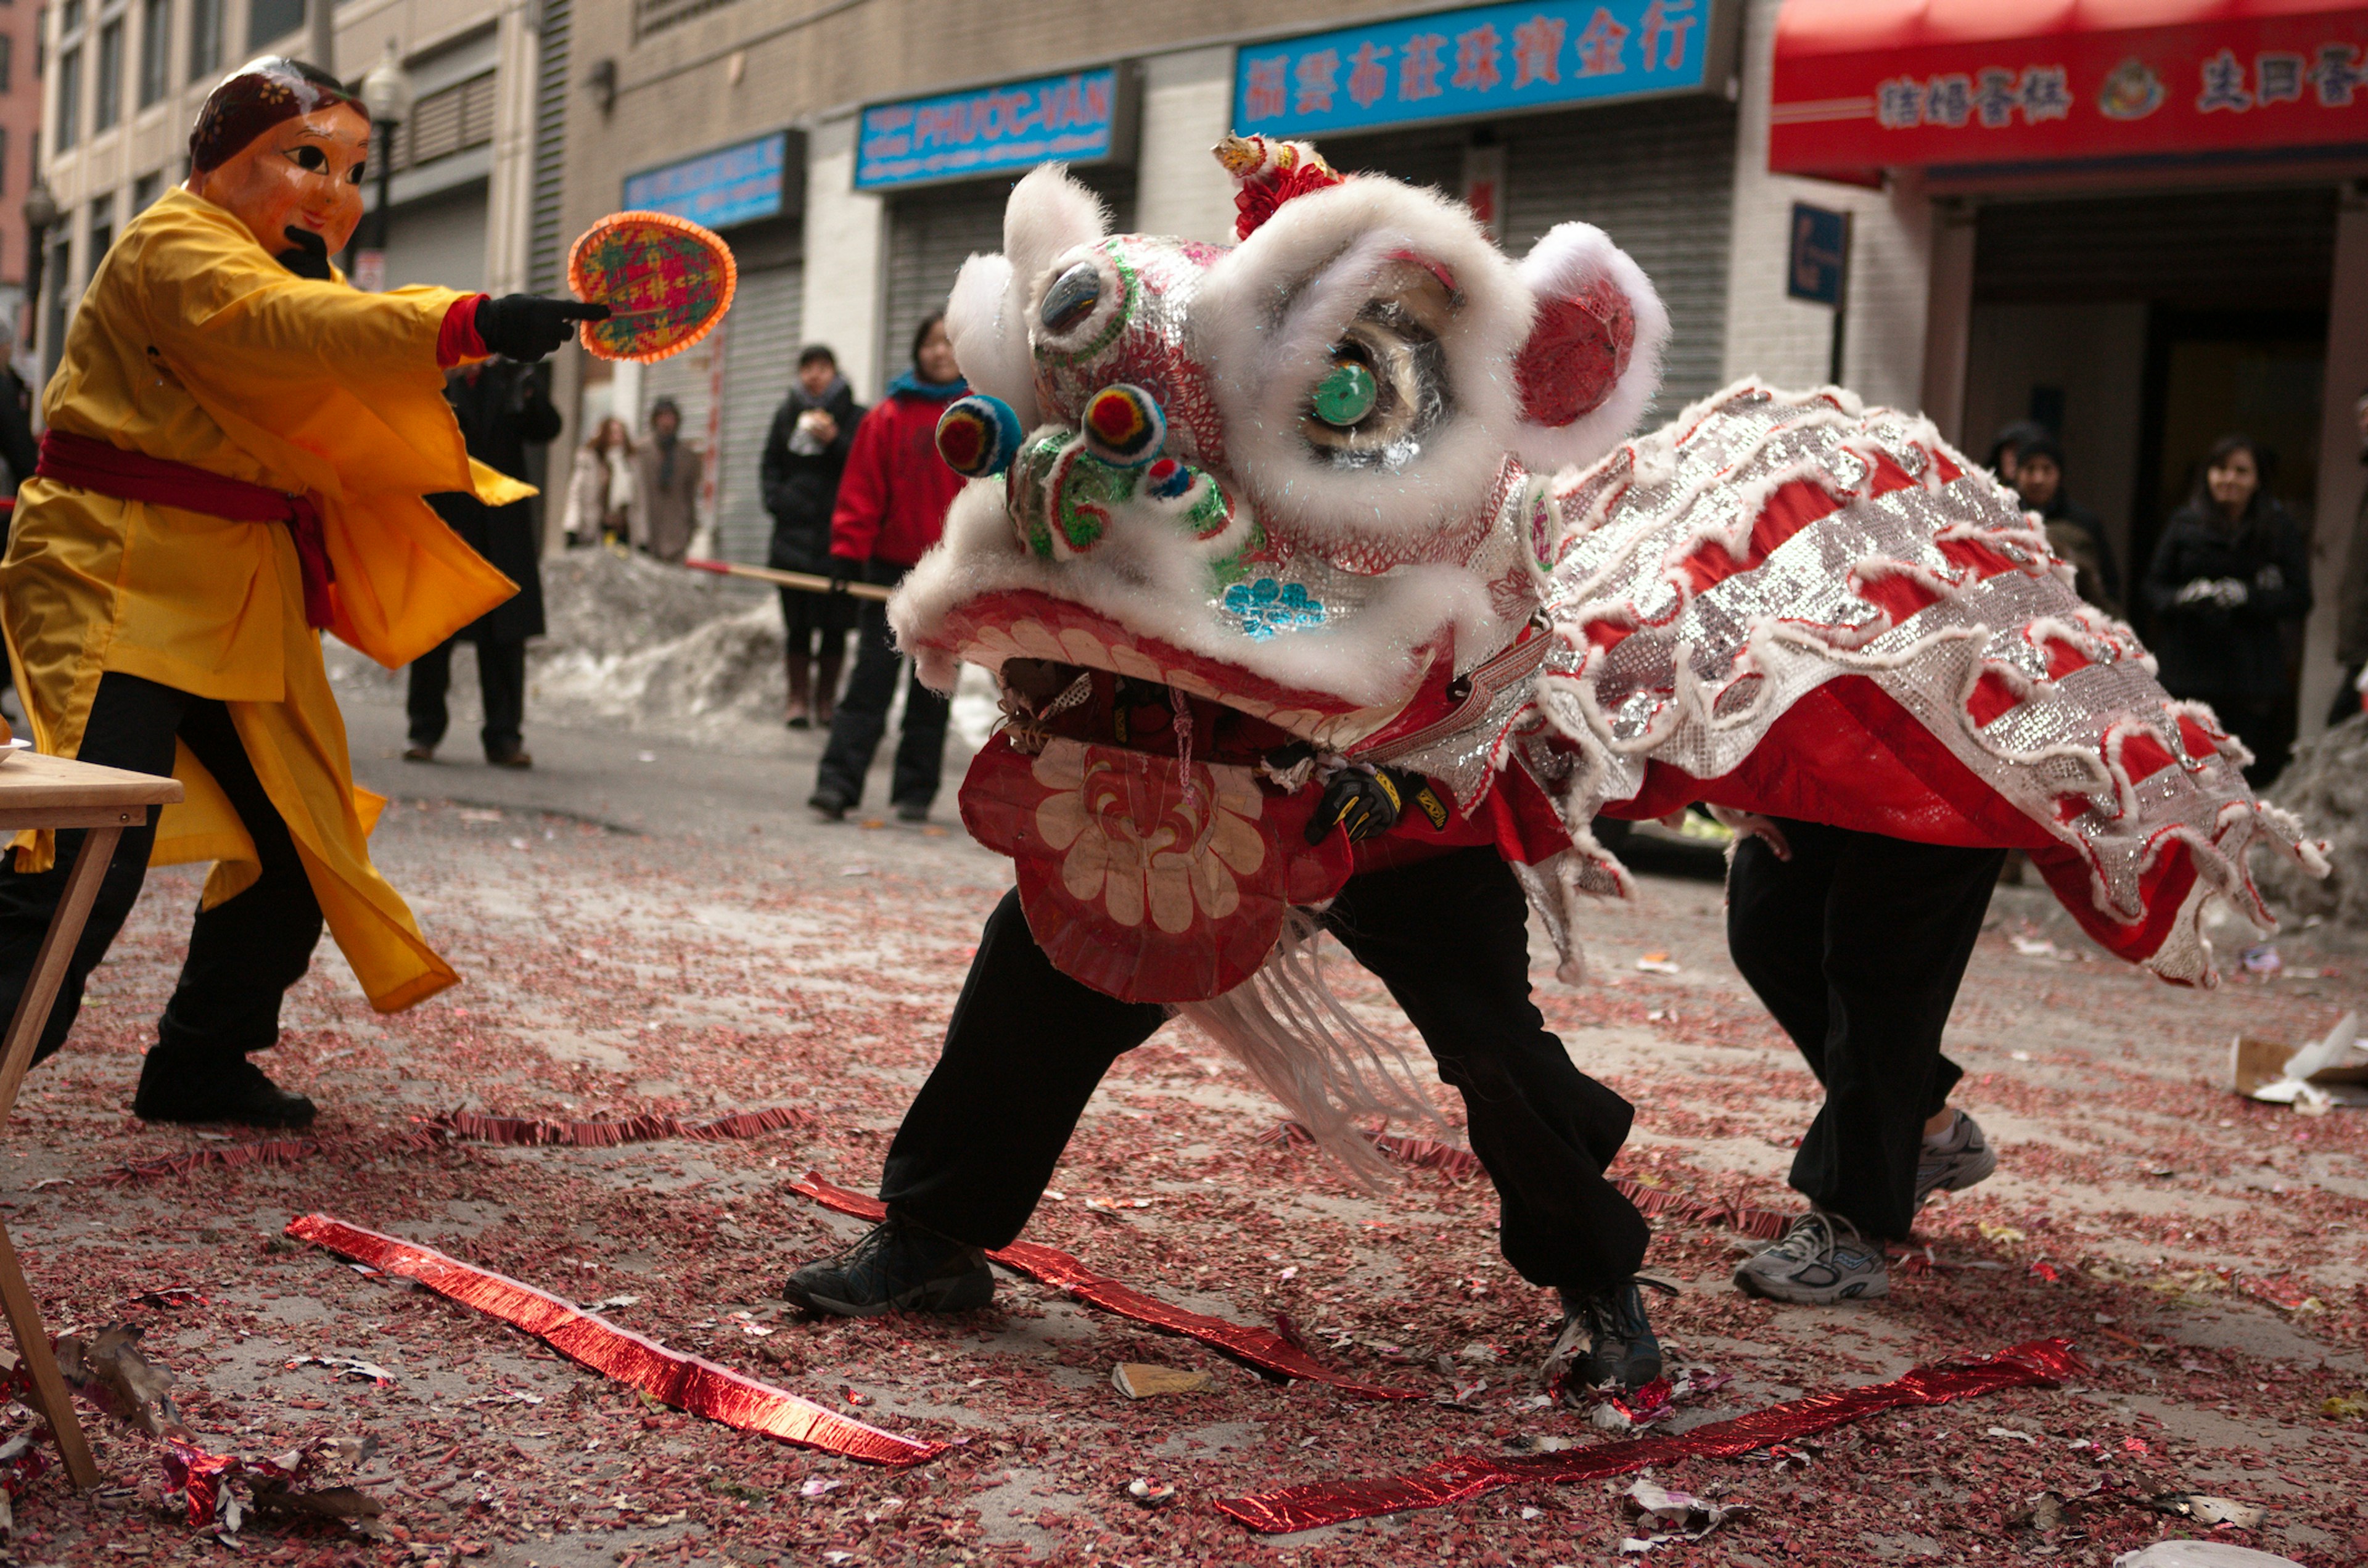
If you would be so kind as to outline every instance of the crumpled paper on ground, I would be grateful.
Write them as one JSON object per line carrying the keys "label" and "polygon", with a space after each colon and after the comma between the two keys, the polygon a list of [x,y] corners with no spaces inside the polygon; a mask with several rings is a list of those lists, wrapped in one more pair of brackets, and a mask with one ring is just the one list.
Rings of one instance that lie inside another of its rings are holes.
{"label": "crumpled paper on ground", "polygon": [[1628,1508],[1645,1521],[1675,1527],[1648,1536],[1624,1538],[1621,1549],[1623,1554],[1644,1553],[1670,1541],[1698,1542],[1726,1521],[1751,1512],[1747,1505],[1719,1505],[1686,1493],[1663,1488],[1648,1479],[1640,1479],[1633,1484],[1624,1500]]}
{"label": "crumpled paper on ground", "polygon": [[2289,1104],[2305,1114],[2321,1114],[2337,1107],[2368,1107],[2368,1051],[2359,1044],[2359,1020],[2356,1013],[2347,1013],[2321,1040],[2296,1050],[2283,1043],[2239,1035],[2231,1046],[2230,1085],[2235,1093],[2262,1103]]}

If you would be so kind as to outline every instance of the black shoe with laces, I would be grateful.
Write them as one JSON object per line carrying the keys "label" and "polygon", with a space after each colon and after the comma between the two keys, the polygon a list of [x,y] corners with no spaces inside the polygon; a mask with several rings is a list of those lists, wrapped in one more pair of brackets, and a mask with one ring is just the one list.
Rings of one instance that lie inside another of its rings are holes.
{"label": "black shoe with laces", "polygon": [[893,1215],[845,1252],[799,1267],[786,1279],[780,1294],[803,1308],[837,1315],[867,1317],[893,1311],[954,1312],[985,1307],[993,1297],[994,1278],[984,1251]]}
{"label": "black shoe with laces", "polygon": [[145,1057],[132,1110],[142,1120],[184,1123],[225,1122],[268,1128],[302,1128],[313,1121],[317,1108],[306,1096],[281,1088],[245,1055],[196,1057],[169,1052],[154,1047]]}
{"label": "black shoe with laces", "polygon": [[1583,1295],[1562,1291],[1565,1316],[1562,1332],[1541,1370],[1546,1388],[1567,1404],[1577,1404],[1586,1390],[1609,1385],[1622,1391],[1634,1391],[1661,1376],[1664,1365],[1661,1346],[1647,1320],[1638,1281],[1633,1278],[1611,1290]]}

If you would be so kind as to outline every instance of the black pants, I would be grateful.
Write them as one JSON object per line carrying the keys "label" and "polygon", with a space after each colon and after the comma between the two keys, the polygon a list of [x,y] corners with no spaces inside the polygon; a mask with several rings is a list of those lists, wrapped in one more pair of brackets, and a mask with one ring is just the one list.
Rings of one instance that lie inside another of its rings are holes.
{"label": "black pants", "polygon": [[[480,735],[487,759],[504,758],[521,750],[526,677],[525,642],[476,640],[477,663],[484,721]],[[450,683],[450,660],[457,637],[419,656],[410,666],[407,702],[410,739],[415,744],[434,747],[442,742],[450,724],[447,699]]]}
{"label": "black pants", "polygon": [[1940,1052],[1942,1034],[2007,852],[1922,844],[1818,824],[1783,821],[1792,859],[1782,861],[1761,839],[1747,838],[1736,848],[1728,882],[1728,940],[1737,969],[1801,1050],[1827,1097],[1799,1147],[1790,1184],[1820,1207],[1842,1215],[1870,1236],[1905,1240],[1912,1225],[1914,1180],[1924,1123],[1942,1108],[1963,1071]]}
{"label": "black pants", "polygon": [[[1643,1218],[1603,1176],[1630,1130],[1634,1110],[1618,1094],[1577,1071],[1529,998],[1526,903],[1514,877],[1492,849],[1475,848],[1352,879],[1325,919],[1358,960],[1384,982],[1465,1102],[1470,1142],[1499,1191],[1502,1254],[1530,1281],[1584,1293],[1624,1281],[1641,1263],[1650,1233]],[[992,914],[950,1025],[941,1058],[905,1117],[888,1155],[880,1195],[899,1212],[953,1237],[993,1249],[1015,1240],[1036,1204],[1092,1092],[1117,1057],[1149,1038],[1168,1017],[1161,1006],[1118,1002],[1058,971],[1034,942],[1014,892]]]}
{"label": "black pants", "polygon": [[[885,730],[902,662],[889,629],[885,605],[866,600],[860,611],[855,665],[833,718],[829,739],[818,769],[817,790],[840,794],[850,806],[862,801],[866,776]],[[892,803],[927,808],[939,791],[950,701],[922,685],[916,666],[907,683],[906,704],[891,779]],[[900,580],[907,569],[873,562],[867,569],[866,579],[888,586]]]}
{"label": "black pants", "polygon": [[[172,773],[176,735],[222,787],[255,842],[262,869],[256,883],[195,918],[179,982],[159,1022],[159,1049],[196,1056],[229,1056],[267,1048],[277,1042],[282,994],[305,974],[323,929],[322,915],[287,826],[266,795],[223,704],[121,673],[102,676],[78,756],[83,761],[158,776]],[[36,1061],[60,1049],[78,1015],[87,978],[107,953],[140,892],[155,834],[154,808],[143,824],[123,830],[37,1049]],[[13,855],[0,854],[0,1018],[13,1017],[85,832],[61,829],[53,869],[33,875],[16,872]]]}

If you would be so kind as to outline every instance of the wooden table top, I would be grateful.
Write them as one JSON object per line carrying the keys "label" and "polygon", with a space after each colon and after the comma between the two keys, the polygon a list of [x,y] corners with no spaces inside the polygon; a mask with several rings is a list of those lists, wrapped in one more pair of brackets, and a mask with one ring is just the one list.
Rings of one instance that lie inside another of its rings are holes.
{"label": "wooden table top", "polygon": [[132,807],[177,803],[184,798],[178,780],[43,755],[23,748],[14,750],[0,766],[0,828],[14,825],[9,819],[17,813]]}

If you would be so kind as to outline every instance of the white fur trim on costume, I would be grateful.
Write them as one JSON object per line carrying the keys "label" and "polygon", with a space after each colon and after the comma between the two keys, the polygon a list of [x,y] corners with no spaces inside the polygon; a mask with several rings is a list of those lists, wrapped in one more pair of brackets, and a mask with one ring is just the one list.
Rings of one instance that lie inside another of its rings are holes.
{"label": "white fur trim on costume", "polygon": [[1671,329],[1667,311],[1643,269],[1601,230],[1581,222],[1559,223],[1538,241],[1519,267],[1520,280],[1540,297],[1573,299],[1606,277],[1625,296],[1634,313],[1634,335],[1629,365],[1602,403],[1568,425],[1553,428],[1525,420],[1519,423],[1512,442],[1514,451],[1534,471],[1544,473],[1596,462],[1633,430],[1659,386],[1663,356]]}
{"label": "white fur trim on costume", "polygon": [[1014,187],[1005,212],[1004,253],[1011,268],[1014,290],[1022,301],[1033,292],[1042,273],[1059,254],[1101,238],[1108,233],[1108,215],[1098,197],[1068,175],[1064,165],[1053,164],[1034,168]]}
{"label": "white fur trim on costume", "polygon": [[964,262],[948,300],[946,328],[961,369],[973,389],[997,398],[1012,407],[1024,431],[1039,423],[1029,338],[1022,312],[1014,307],[1013,272],[1008,258],[1000,255],[973,255]]}
{"label": "white fur trim on costume", "polygon": [[[1502,469],[1506,432],[1519,420],[1511,358],[1529,333],[1533,306],[1512,265],[1492,245],[1460,205],[1386,178],[1353,177],[1284,203],[1254,234],[1210,267],[1194,316],[1226,427],[1229,466],[1269,515],[1288,517],[1299,539],[1326,548],[1421,540],[1469,513]],[[1459,299],[1444,339],[1451,408],[1402,469],[1338,467],[1312,449],[1301,432],[1301,419],[1331,345],[1368,301],[1376,275],[1400,257],[1436,267],[1449,278]]]}

